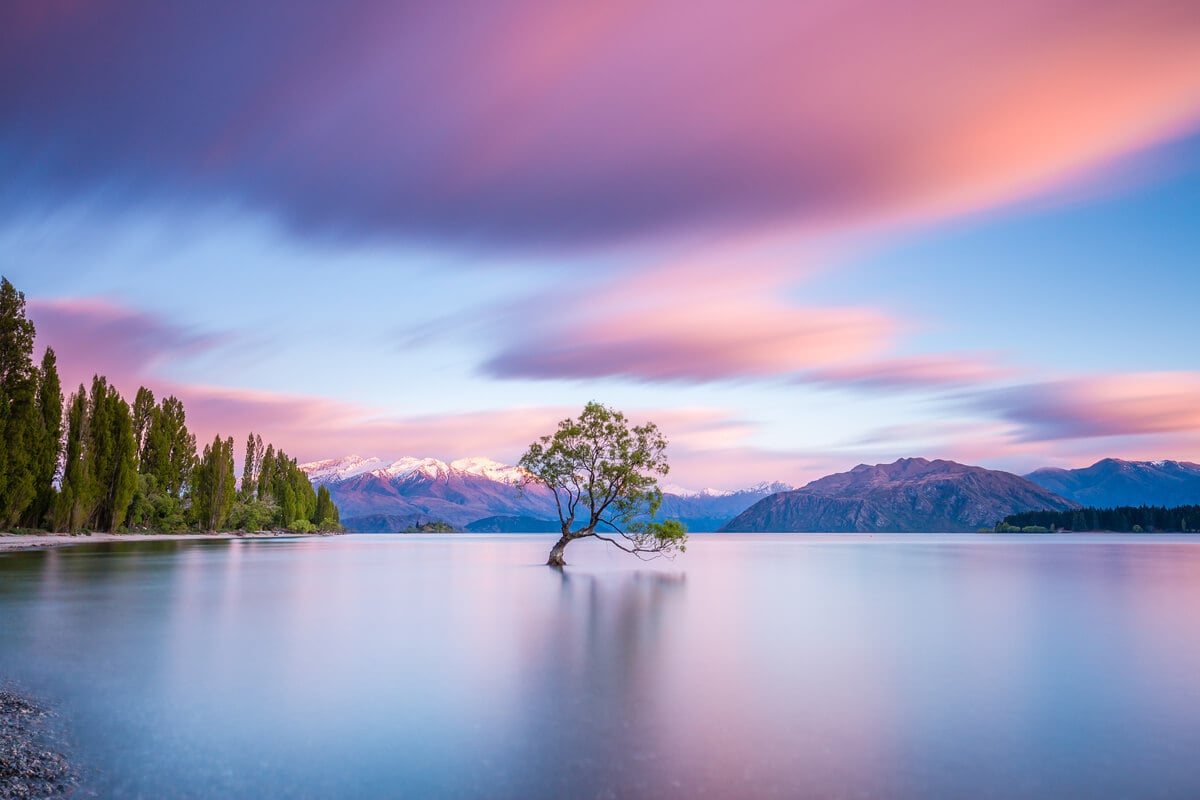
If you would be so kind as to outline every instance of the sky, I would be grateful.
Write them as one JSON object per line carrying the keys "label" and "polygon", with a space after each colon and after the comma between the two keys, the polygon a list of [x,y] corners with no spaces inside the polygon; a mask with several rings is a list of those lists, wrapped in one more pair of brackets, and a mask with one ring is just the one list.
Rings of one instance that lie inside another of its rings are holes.
{"label": "sky", "polygon": [[303,461],[348,455],[518,458],[528,444],[593,399],[660,426],[671,443],[672,484],[734,488],[772,479],[797,484],[857,465],[922,455],[1023,472],[1042,466],[1085,466],[1103,457],[1200,460],[1200,3],[1183,0],[937,0],[906,4],[881,0],[424,3],[294,0],[241,4],[12,0],[0,10],[0,271],[25,293],[41,347],[53,345],[68,387],[103,373],[130,399],[140,385],[182,398],[199,439],[257,431]]}

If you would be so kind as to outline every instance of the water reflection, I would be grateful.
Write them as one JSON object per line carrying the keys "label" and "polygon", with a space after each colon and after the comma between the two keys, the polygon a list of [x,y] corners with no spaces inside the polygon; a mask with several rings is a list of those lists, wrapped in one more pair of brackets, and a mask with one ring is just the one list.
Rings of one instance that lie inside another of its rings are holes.
{"label": "water reflection", "polygon": [[[512,780],[505,788],[508,797],[569,797],[583,792],[594,797],[646,797],[660,777],[661,718],[658,692],[665,680],[662,648],[669,646],[668,634],[676,613],[686,601],[687,578],[681,573],[641,572],[594,575],[568,571],[561,573],[557,608],[548,625],[529,632],[527,652],[530,656],[522,676],[520,730],[501,760]],[[515,765],[543,764],[545,768],[512,770]]]}
{"label": "water reflection", "polygon": [[332,540],[124,543],[0,556],[0,671],[58,702],[76,733],[79,756],[92,766],[89,788],[104,797],[738,797],[817,796],[927,797],[1200,796],[1189,753],[1200,732],[1199,541],[1096,539],[1001,541],[984,537],[696,537],[683,561],[648,568],[602,548],[581,547],[564,573],[546,569],[544,537],[365,537]]}

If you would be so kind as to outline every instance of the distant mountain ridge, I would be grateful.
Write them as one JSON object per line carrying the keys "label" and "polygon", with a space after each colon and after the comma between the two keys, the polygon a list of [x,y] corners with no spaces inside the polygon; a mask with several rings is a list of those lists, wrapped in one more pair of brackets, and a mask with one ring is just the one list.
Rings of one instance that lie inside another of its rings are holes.
{"label": "distant mountain ridge", "polygon": [[[991,525],[1011,514],[1040,509],[1067,510],[1082,504],[1099,507],[1151,505],[1174,506],[1200,503],[1200,465],[1175,461],[1132,462],[1109,458],[1083,469],[1044,468],[1024,476],[946,461],[911,458],[888,464],[866,465],[818,479],[797,490],[784,483],[763,483],[741,490],[706,489],[694,490],[666,484],[660,516],[680,518],[694,531],[965,531]],[[498,532],[553,530],[558,518],[550,491],[535,483],[518,493],[521,469],[479,456],[447,462],[432,458],[404,458],[389,462],[376,458],[350,456],[299,465],[316,484],[327,486],[341,510],[343,522],[352,530],[376,532],[397,531],[440,520],[463,530]]]}
{"label": "distant mountain ridge", "polygon": [[720,529],[732,532],[935,532],[972,531],[984,525],[989,527],[1010,514],[1037,509],[1066,510],[1077,505],[1021,477],[1008,473],[950,461],[913,458],[899,460],[891,464],[859,465],[847,472],[826,476],[799,489],[775,494],[754,504]]}
{"label": "distant mountain ridge", "polygon": [[1074,469],[1044,468],[1025,475],[1027,479],[1061,496],[1086,506],[1102,508],[1148,505],[1170,507],[1200,503],[1200,465],[1188,462],[1172,461],[1128,461],[1107,457],[1086,468]]}
{"label": "distant mountain ridge", "polygon": [[[369,532],[397,531],[434,521],[443,521],[463,530],[514,531],[523,525],[545,531],[546,525],[535,525],[535,521],[558,521],[552,493],[544,486],[534,483],[517,492],[523,473],[519,468],[482,457],[467,458],[446,462],[433,458],[402,458],[392,462],[354,455],[299,465],[316,485],[326,485],[340,509],[343,523],[348,529]],[[775,492],[792,488],[783,483],[762,483],[744,490],[707,489],[694,491],[672,486],[664,487],[664,501],[659,515],[682,519],[692,531],[712,531],[756,501]]]}

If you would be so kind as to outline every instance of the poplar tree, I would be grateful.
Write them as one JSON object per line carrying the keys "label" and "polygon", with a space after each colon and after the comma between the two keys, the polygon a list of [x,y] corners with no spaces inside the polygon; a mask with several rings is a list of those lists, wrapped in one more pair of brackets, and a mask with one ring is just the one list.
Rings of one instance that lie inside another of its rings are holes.
{"label": "poplar tree", "polygon": [[291,479],[289,468],[291,459],[280,449],[276,455],[274,468],[271,481],[271,493],[278,505],[277,524],[281,527],[288,527],[299,518],[298,510],[299,506],[294,483]]}
{"label": "poplar tree", "polygon": [[92,507],[87,516],[88,524],[101,530],[115,531],[123,525],[137,485],[136,452],[131,412],[128,404],[103,376],[95,376],[88,405],[89,411],[88,435],[85,439],[86,456],[94,484],[92,494]]}
{"label": "poplar tree", "polygon": [[278,500],[272,493],[272,482],[274,478],[276,460],[275,449],[269,442],[262,459],[258,475],[257,495],[260,501]]}
{"label": "poplar tree", "polygon": [[196,461],[196,445],[195,436],[189,432],[186,423],[186,415],[182,402],[172,395],[164,399],[150,411],[148,424],[141,453],[140,468],[141,473],[154,476],[158,488],[170,497],[182,499],[185,487],[189,484],[193,467]]}
{"label": "poplar tree", "polygon": [[54,514],[54,526],[57,530],[76,531],[82,527],[85,510],[89,503],[88,495],[92,485],[88,462],[84,456],[84,442],[87,437],[87,400],[85,387],[81,384],[71,396],[68,407],[68,417],[62,487],[56,499]]}
{"label": "poplar tree", "polygon": [[223,527],[234,503],[236,492],[232,437],[222,441],[218,434],[211,445],[206,445],[201,459],[194,472],[193,510],[197,522],[203,530],[215,531]]}
{"label": "poplar tree", "polygon": [[52,348],[46,348],[38,374],[38,388],[35,419],[38,424],[33,462],[35,497],[26,514],[26,524],[31,527],[41,526],[51,511],[55,496],[54,483],[62,447],[63,399],[61,386],[56,364],[56,357]]}
{"label": "poplar tree", "polygon": [[0,524],[8,528],[18,521],[37,495],[31,451],[36,433],[36,408],[37,378],[32,359],[35,330],[33,323],[27,319],[25,297],[5,278],[0,278]]}
{"label": "poplar tree", "polygon": [[258,487],[258,479],[264,454],[262,438],[251,432],[247,438],[241,486],[241,495],[244,500],[249,501],[255,499]]}
{"label": "poplar tree", "polygon": [[144,472],[140,468],[141,457],[144,449],[155,407],[155,400],[153,392],[144,385],[138,389],[132,409],[132,417],[133,431],[140,472]]}
{"label": "poplar tree", "polygon": [[313,522],[320,530],[336,530],[340,525],[339,512],[337,507],[334,503],[327,487],[323,485],[316,490],[317,502]]}

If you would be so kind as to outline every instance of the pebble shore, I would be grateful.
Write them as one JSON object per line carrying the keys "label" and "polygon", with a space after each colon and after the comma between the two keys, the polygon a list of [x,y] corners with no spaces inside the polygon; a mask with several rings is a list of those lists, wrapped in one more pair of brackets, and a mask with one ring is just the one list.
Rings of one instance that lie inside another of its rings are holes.
{"label": "pebble shore", "polygon": [[24,800],[28,798],[64,798],[72,795],[78,781],[76,772],[62,751],[63,747],[50,723],[52,714],[27,697],[8,689],[0,689],[0,800]]}

